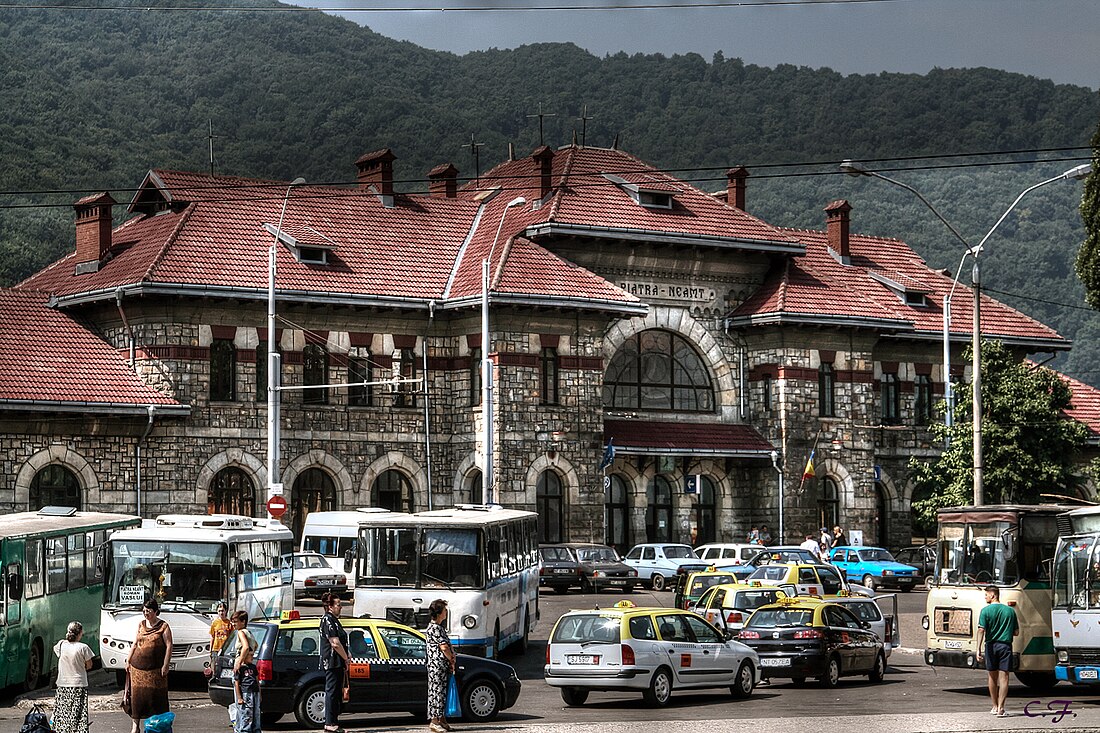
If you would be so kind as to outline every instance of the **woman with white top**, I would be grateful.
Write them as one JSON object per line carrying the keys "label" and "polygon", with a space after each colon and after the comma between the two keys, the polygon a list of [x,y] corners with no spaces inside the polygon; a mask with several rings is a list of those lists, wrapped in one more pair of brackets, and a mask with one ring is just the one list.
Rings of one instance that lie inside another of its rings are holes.
{"label": "woman with white top", "polygon": [[81,642],[83,628],[81,622],[73,621],[68,625],[65,639],[58,641],[53,650],[58,659],[57,690],[54,707],[54,728],[57,733],[88,733],[89,729],[87,672],[92,666],[93,654],[89,646]]}

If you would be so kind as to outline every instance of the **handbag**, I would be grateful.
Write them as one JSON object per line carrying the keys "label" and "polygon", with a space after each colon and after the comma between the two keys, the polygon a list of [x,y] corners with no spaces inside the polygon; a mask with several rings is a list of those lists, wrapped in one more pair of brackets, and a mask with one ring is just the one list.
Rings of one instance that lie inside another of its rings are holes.
{"label": "handbag", "polygon": [[460,718],[462,714],[457,683],[455,675],[451,673],[449,680],[445,716],[451,718]]}
{"label": "handbag", "polygon": [[342,693],[342,702],[346,703],[350,702],[350,684],[349,673],[347,667],[345,667],[344,681]]}
{"label": "handbag", "polygon": [[123,696],[121,706],[123,710],[128,716],[132,716],[132,707],[131,684],[129,671],[127,668],[125,676]]}

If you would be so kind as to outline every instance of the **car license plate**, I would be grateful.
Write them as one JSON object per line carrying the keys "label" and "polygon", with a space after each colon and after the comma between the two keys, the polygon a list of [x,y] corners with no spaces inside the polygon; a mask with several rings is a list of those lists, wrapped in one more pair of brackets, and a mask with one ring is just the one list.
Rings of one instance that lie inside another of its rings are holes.
{"label": "car license plate", "polygon": [[232,678],[233,671],[231,667],[227,667],[222,670],[218,678],[224,679],[228,679]]}
{"label": "car license plate", "polygon": [[956,640],[948,640],[944,642],[945,649],[962,649],[963,645],[962,641]]}
{"label": "car license plate", "polygon": [[595,665],[599,663],[600,655],[567,655],[567,662],[572,665]]}
{"label": "car license plate", "polygon": [[613,579],[608,581],[608,585],[624,585],[628,582],[623,579]]}
{"label": "car license plate", "polygon": [[762,667],[787,667],[791,666],[791,662],[790,658],[783,657],[781,658],[772,658],[764,657],[759,660]]}
{"label": "car license plate", "polygon": [[1082,680],[1098,680],[1098,671],[1095,669],[1084,669],[1079,671],[1078,678]]}
{"label": "car license plate", "polygon": [[572,571],[566,568],[559,568],[552,571],[556,574],[568,574]]}

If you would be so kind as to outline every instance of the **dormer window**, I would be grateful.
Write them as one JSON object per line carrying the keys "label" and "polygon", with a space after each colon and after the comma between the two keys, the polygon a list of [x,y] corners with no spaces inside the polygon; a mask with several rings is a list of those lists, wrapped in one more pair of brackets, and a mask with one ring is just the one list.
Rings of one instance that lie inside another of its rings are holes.
{"label": "dormer window", "polygon": [[621,175],[603,173],[602,176],[618,186],[640,205],[647,208],[662,209],[671,209],[673,205],[673,197],[681,190],[669,182],[649,173],[629,173]]}
{"label": "dormer window", "polygon": [[286,227],[280,232],[276,226],[264,223],[265,229],[291,250],[298,262],[311,265],[328,265],[328,253],[336,248],[336,242],[313,229],[305,226]]}
{"label": "dormer window", "polygon": [[867,272],[871,278],[884,285],[896,295],[906,306],[921,308],[929,307],[927,296],[930,291],[924,284],[913,278],[899,272],[895,272],[888,275],[874,271]]}

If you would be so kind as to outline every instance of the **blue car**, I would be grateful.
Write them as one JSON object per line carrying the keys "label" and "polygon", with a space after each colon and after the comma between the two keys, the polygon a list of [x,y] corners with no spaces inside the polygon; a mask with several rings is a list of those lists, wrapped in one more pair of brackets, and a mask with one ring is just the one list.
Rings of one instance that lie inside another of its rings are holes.
{"label": "blue car", "polygon": [[898,563],[887,549],[872,547],[841,546],[831,549],[829,556],[831,562],[846,575],[849,582],[860,583],[874,590],[880,587],[892,587],[908,593],[920,580],[920,571],[915,567]]}

